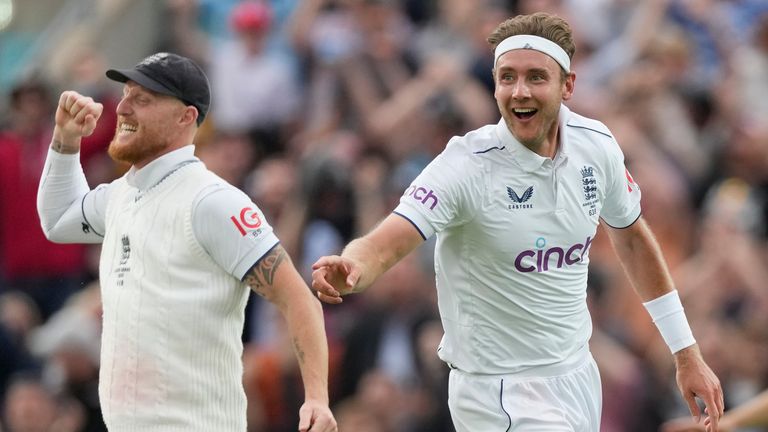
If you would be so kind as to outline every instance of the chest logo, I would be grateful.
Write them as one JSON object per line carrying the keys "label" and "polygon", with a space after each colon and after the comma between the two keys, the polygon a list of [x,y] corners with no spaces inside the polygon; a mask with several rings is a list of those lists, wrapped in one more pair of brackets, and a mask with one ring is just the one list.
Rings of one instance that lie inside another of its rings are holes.
{"label": "chest logo", "polygon": [[589,215],[592,216],[597,213],[596,205],[597,201],[597,181],[594,175],[594,168],[590,166],[585,166],[580,170],[582,179],[582,187],[584,195],[584,202],[582,206],[589,209]]}
{"label": "chest logo", "polygon": [[528,201],[533,195],[533,190],[535,189],[531,186],[523,192],[520,196],[510,187],[507,187],[507,192],[510,199],[514,202],[520,204]]}
{"label": "chest logo", "polygon": [[532,197],[534,192],[534,187],[532,186],[528,187],[522,194],[523,195],[519,195],[512,188],[507,186],[507,194],[513,204],[510,204],[508,208],[511,209],[532,208],[534,206],[530,203],[526,204]]}
{"label": "chest logo", "polygon": [[115,270],[116,276],[115,282],[116,286],[120,287],[124,286],[125,282],[125,274],[131,271],[129,260],[131,252],[130,241],[128,235],[123,235],[121,238],[121,252],[120,259],[118,265]]}

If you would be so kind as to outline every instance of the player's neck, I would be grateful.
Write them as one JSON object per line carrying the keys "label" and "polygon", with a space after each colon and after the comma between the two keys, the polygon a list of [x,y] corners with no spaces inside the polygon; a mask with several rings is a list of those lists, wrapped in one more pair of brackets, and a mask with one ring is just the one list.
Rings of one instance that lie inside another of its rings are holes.
{"label": "player's neck", "polygon": [[546,158],[554,159],[558,149],[559,145],[559,128],[556,123],[553,128],[549,131],[546,137],[536,148],[532,150],[539,155]]}

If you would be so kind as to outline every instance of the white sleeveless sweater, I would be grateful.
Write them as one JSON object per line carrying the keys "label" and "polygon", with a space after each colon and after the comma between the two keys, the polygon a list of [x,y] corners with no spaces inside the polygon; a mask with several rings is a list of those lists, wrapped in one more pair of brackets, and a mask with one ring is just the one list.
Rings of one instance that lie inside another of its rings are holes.
{"label": "white sleeveless sweater", "polygon": [[194,162],[178,168],[150,189],[141,191],[129,185],[124,177],[116,181],[106,213],[106,231],[101,253],[100,272],[104,312],[99,393],[104,419],[111,432],[136,431],[186,431],[246,431],[246,399],[242,385],[242,332],[248,291],[242,283],[226,272],[210,258],[195,239],[191,222],[192,204],[198,193],[208,185],[225,182],[207,170],[202,163]]}

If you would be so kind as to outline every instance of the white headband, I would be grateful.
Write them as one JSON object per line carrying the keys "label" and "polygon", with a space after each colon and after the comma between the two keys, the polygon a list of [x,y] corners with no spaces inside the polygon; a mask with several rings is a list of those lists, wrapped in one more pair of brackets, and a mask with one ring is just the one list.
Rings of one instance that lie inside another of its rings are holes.
{"label": "white headband", "polygon": [[517,49],[531,49],[539,51],[552,57],[566,72],[570,72],[570,58],[562,47],[546,38],[532,35],[516,35],[507,38],[497,45],[495,51],[494,66],[498,61],[499,57],[506,52]]}

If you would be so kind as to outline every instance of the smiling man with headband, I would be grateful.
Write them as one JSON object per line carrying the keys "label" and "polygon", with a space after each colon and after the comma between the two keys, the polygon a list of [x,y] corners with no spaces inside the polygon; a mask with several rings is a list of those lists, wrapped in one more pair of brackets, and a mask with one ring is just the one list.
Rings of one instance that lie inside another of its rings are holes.
{"label": "smiling man with headband", "polygon": [[484,431],[599,432],[602,400],[600,377],[588,345],[592,329],[586,298],[589,251],[600,223],[604,226],[628,275],[676,360],[678,384],[694,415],[699,413],[694,397],[700,397],[708,408],[708,430],[715,431],[724,406],[719,381],[702,359],[660,250],[640,211],[641,191],[625,167],[622,151],[610,130],[601,122],[573,113],[563,103],[572,97],[576,77],[570,66],[575,49],[569,24],[557,16],[541,13],[518,16],[501,23],[487,39],[495,53],[494,70],[495,96],[502,120],[450,140],[444,151],[428,165],[405,192],[395,210],[369,234],[348,244],[341,256],[322,257],[314,266],[313,285],[323,302],[340,303],[344,294],[364,291],[382,273],[432,235],[436,235],[435,264],[440,312],[445,333],[437,355],[451,367],[448,402],[457,432]]}

